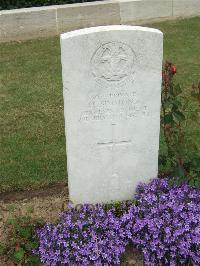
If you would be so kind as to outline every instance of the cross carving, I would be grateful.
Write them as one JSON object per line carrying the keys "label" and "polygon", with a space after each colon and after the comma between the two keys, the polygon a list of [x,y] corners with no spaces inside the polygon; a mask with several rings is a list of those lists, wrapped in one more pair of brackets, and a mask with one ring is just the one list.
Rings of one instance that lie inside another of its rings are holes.
{"label": "cross carving", "polygon": [[111,124],[112,128],[112,141],[103,143],[105,142],[98,143],[96,144],[102,147],[111,147],[112,149],[112,176],[115,177],[118,175],[115,173],[114,162],[114,151],[116,147],[121,146],[129,145],[131,144],[131,140],[125,140],[117,141],[115,134],[115,128],[116,124]]}

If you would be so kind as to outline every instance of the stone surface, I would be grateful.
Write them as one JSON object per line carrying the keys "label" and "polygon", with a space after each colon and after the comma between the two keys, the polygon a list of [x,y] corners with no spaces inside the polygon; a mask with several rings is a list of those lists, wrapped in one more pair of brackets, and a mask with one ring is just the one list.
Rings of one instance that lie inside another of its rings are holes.
{"label": "stone surface", "polygon": [[56,16],[56,9],[52,7],[46,7],[46,9],[42,8],[34,8],[20,9],[4,11],[0,11],[0,42],[3,41],[21,40],[28,39],[38,38],[39,37],[52,36],[57,34],[57,27],[55,22]]}
{"label": "stone surface", "polygon": [[181,17],[189,16],[200,15],[200,0],[173,0],[173,15],[176,17],[183,16]]}
{"label": "stone surface", "polygon": [[157,0],[148,0],[144,1],[132,0],[121,0],[120,2],[119,0],[120,8],[120,12],[121,22],[123,23],[127,23],[135,21],[147,21],[151,19],[166,18],[172,17],[173,12],[172,9],[172,0],[161,0],[163,1]]}
{"label": "stone surface", "polygon": [[69,5],[64,5],[62,9],[62,7],[58,8],[57,13],[57,20],[58,28],[59,32],[83,28],[87,27],[116,24],[120,23],[120,15],[119,4],[115,1],[108,1],[107,3],[103,2],[83,3],[76,5],[73,4]]}
{"label": "stone surface", "polygon": [[13,10],[6,10],[0,11],[0,42],[4,42],[16,40],[22,40],[45,37],[55,35],[62,32],[92,26],[116,24],[142,24],[150,22],[166,20],[181,16],[184,17],[200,15],[200,0],[104,0],[106,1],[101,1],[73,4],[37,7]]}
{"label": "stone surface", "polygon": [[71,200],[75,203],[84,203],[109,202],[113,200],[125,200],[131,198],[139,182],[149,180],[157,175],[159,140],[160,106],[161,78],[163,36],[161,32],[150,28],[127,26],[104,26],[85,29],[71,32],[61,35],[61,47],[62,69],[67,147],[69,192]]}

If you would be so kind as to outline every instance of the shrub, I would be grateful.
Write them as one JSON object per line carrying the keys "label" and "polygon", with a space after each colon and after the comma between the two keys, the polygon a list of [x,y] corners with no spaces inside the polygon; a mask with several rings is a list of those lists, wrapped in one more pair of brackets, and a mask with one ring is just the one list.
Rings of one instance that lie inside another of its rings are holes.
{"label": "shrub", "polygon": [[22,8],[33,7],[44,6],[53,5],[68,4],[73,3],[90,2],[94,0],[0,0],[0,10],[3,9],[9,9]]}
{"label": "shrub", "polygon": [[199,122],[200,87],[200,83],[192,86],[192,88],[187,90],[187,95],[184,94],[182,87],[174,82],[174,77],[177,71],[176,66],[170,62],[166,62],[163,67],[163,75],[161,101],[162,105],[161,116],[161,127],[166,145],[166,152],[159,155],[159,165],[165,172],[168,167],[173,176],[179,176],[179,181],[186,181],[190,184],[200,188],[200,161],[199,144],[200,136],[198,128]]}
{"label": "shrub", "polygon": [[155,179],[149,184],[143,184],[138,187],[136,195],[137,204],[136,206],[132,205],[127,213],[121,218],[124,223],[124,229],[129,240],[138,248],[143,252],[145,260],[145,264],[150,266],[159,265],[180,265],[190,263],[193,265],[200,265],[200,191],[185,184],[179,185],[172,185],[168,179]]}
{"label": "shrub", "polygon": [[114,213],[115,209],[105,210],[102,205],[96,205],[92,207],[91,205],[82,205],[79,209],[70,207],[68,211],[60,215],[60,222],[56,225],[48,224],[36,231],[40,242],[39,249],[35,252],[40,255],[41,262],[45,265],[51,265],[51,266],[60,264],[69,265],[102,265],[106,265],[110,264],[119,265],[121,254],[125,251],[125,247],[127,243],[120,219],[116,217]]}

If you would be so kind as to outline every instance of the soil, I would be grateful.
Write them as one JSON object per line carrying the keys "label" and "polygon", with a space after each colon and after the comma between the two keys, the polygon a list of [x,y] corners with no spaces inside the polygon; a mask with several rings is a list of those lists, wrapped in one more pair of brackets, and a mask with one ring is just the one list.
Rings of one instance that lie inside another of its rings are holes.
{"label": "soil", "polygon": [[[9,243],[9,227],[7,222],[9,218],[19,216],[30,216],[34,219],[41,219],[46,222],[55,222],[58,218],[58,214],[63,211],[67,210],[68,196],[68,189],[65,183],[59,183],[57,184],[51,185],[37,189],[28,191],[22,191],[4,192],[0,194],[0,243],[5,244]],[[121,266],[133,265],[142,266],[143,264],[143,260],[141,254],[136,250],[131,247],[127,247],[127,249],[123,256]],[[0,266],[9,266],[10,264],[7,257],[0,257]]]}
{"label": "soil", "polygon": [[27,199],[31,199],[35,197],[45,198],[45,197],[57,195],[64,192],[65,190],[68,194],[67,185],[67,184],[63,182],[61,183],[51,184],[51,185],[40,187],[42,188],[37,188],[33,190],[19,191],[4,192],[0,193],[0,202],[2,201],[6,203]]}

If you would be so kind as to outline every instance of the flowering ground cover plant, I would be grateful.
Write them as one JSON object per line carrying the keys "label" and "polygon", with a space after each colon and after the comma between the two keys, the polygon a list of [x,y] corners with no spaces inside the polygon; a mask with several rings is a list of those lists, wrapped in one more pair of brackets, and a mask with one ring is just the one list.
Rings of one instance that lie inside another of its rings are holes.
{"label": "flowering ground cover plant", "polygon": [[34,252],[40,256],[41,262],[45,265],[115,265],[119,265],[121,256],[124,251],[127,244],[130,243],[139,249],[144,254],[145,265],[181,265],[190,263],[193,265],[200,265],[200,190],[189,186],[185,184],[178,185],[172,183],[169,178],[152,180],[149,184],[143,184],[139,185],[134,199],[135,204],[121,204],[122,208],[119,213],[119,207],[108,208],[104,205],[83,205],[79,209],[70,207],[68,211],[61,214],[59,223],[55,225],[49,223],[37,230],[37,236],[39,240],[39,248]]}
{"label": "flowering ground cover plant", "polygon": [[78,209],[70,207],[68,211],[60,215],[60,220],[57,225],[47,224],[42,228],[37,231],[40,244],[38,251],[35,253],[39,254],[41,261],[44,265],[83,265],[108,265],[119,265],[121,255],[125,250],[127,242],[121,220],[114,214],[114,208],[109,210],[105,210],[102,205],[97,205],[93,206],[89,205],[84,205]]}
{"label": "flowering ground cover plant", "polygon": [[136,195],[137,205],[132,205],[127,213],[121,218],[125,222],[124,229],[127,236],[135,246],[143,252],[146,265],[152,266],[159,265],[189,265],[188,263],[195,265],[200,265],[200,190],[190,187],[186,184],[176,185],[171,185],[170,179],[164,178],[166,179],[155,179],[149,184],[143,184],[138,187]]}

